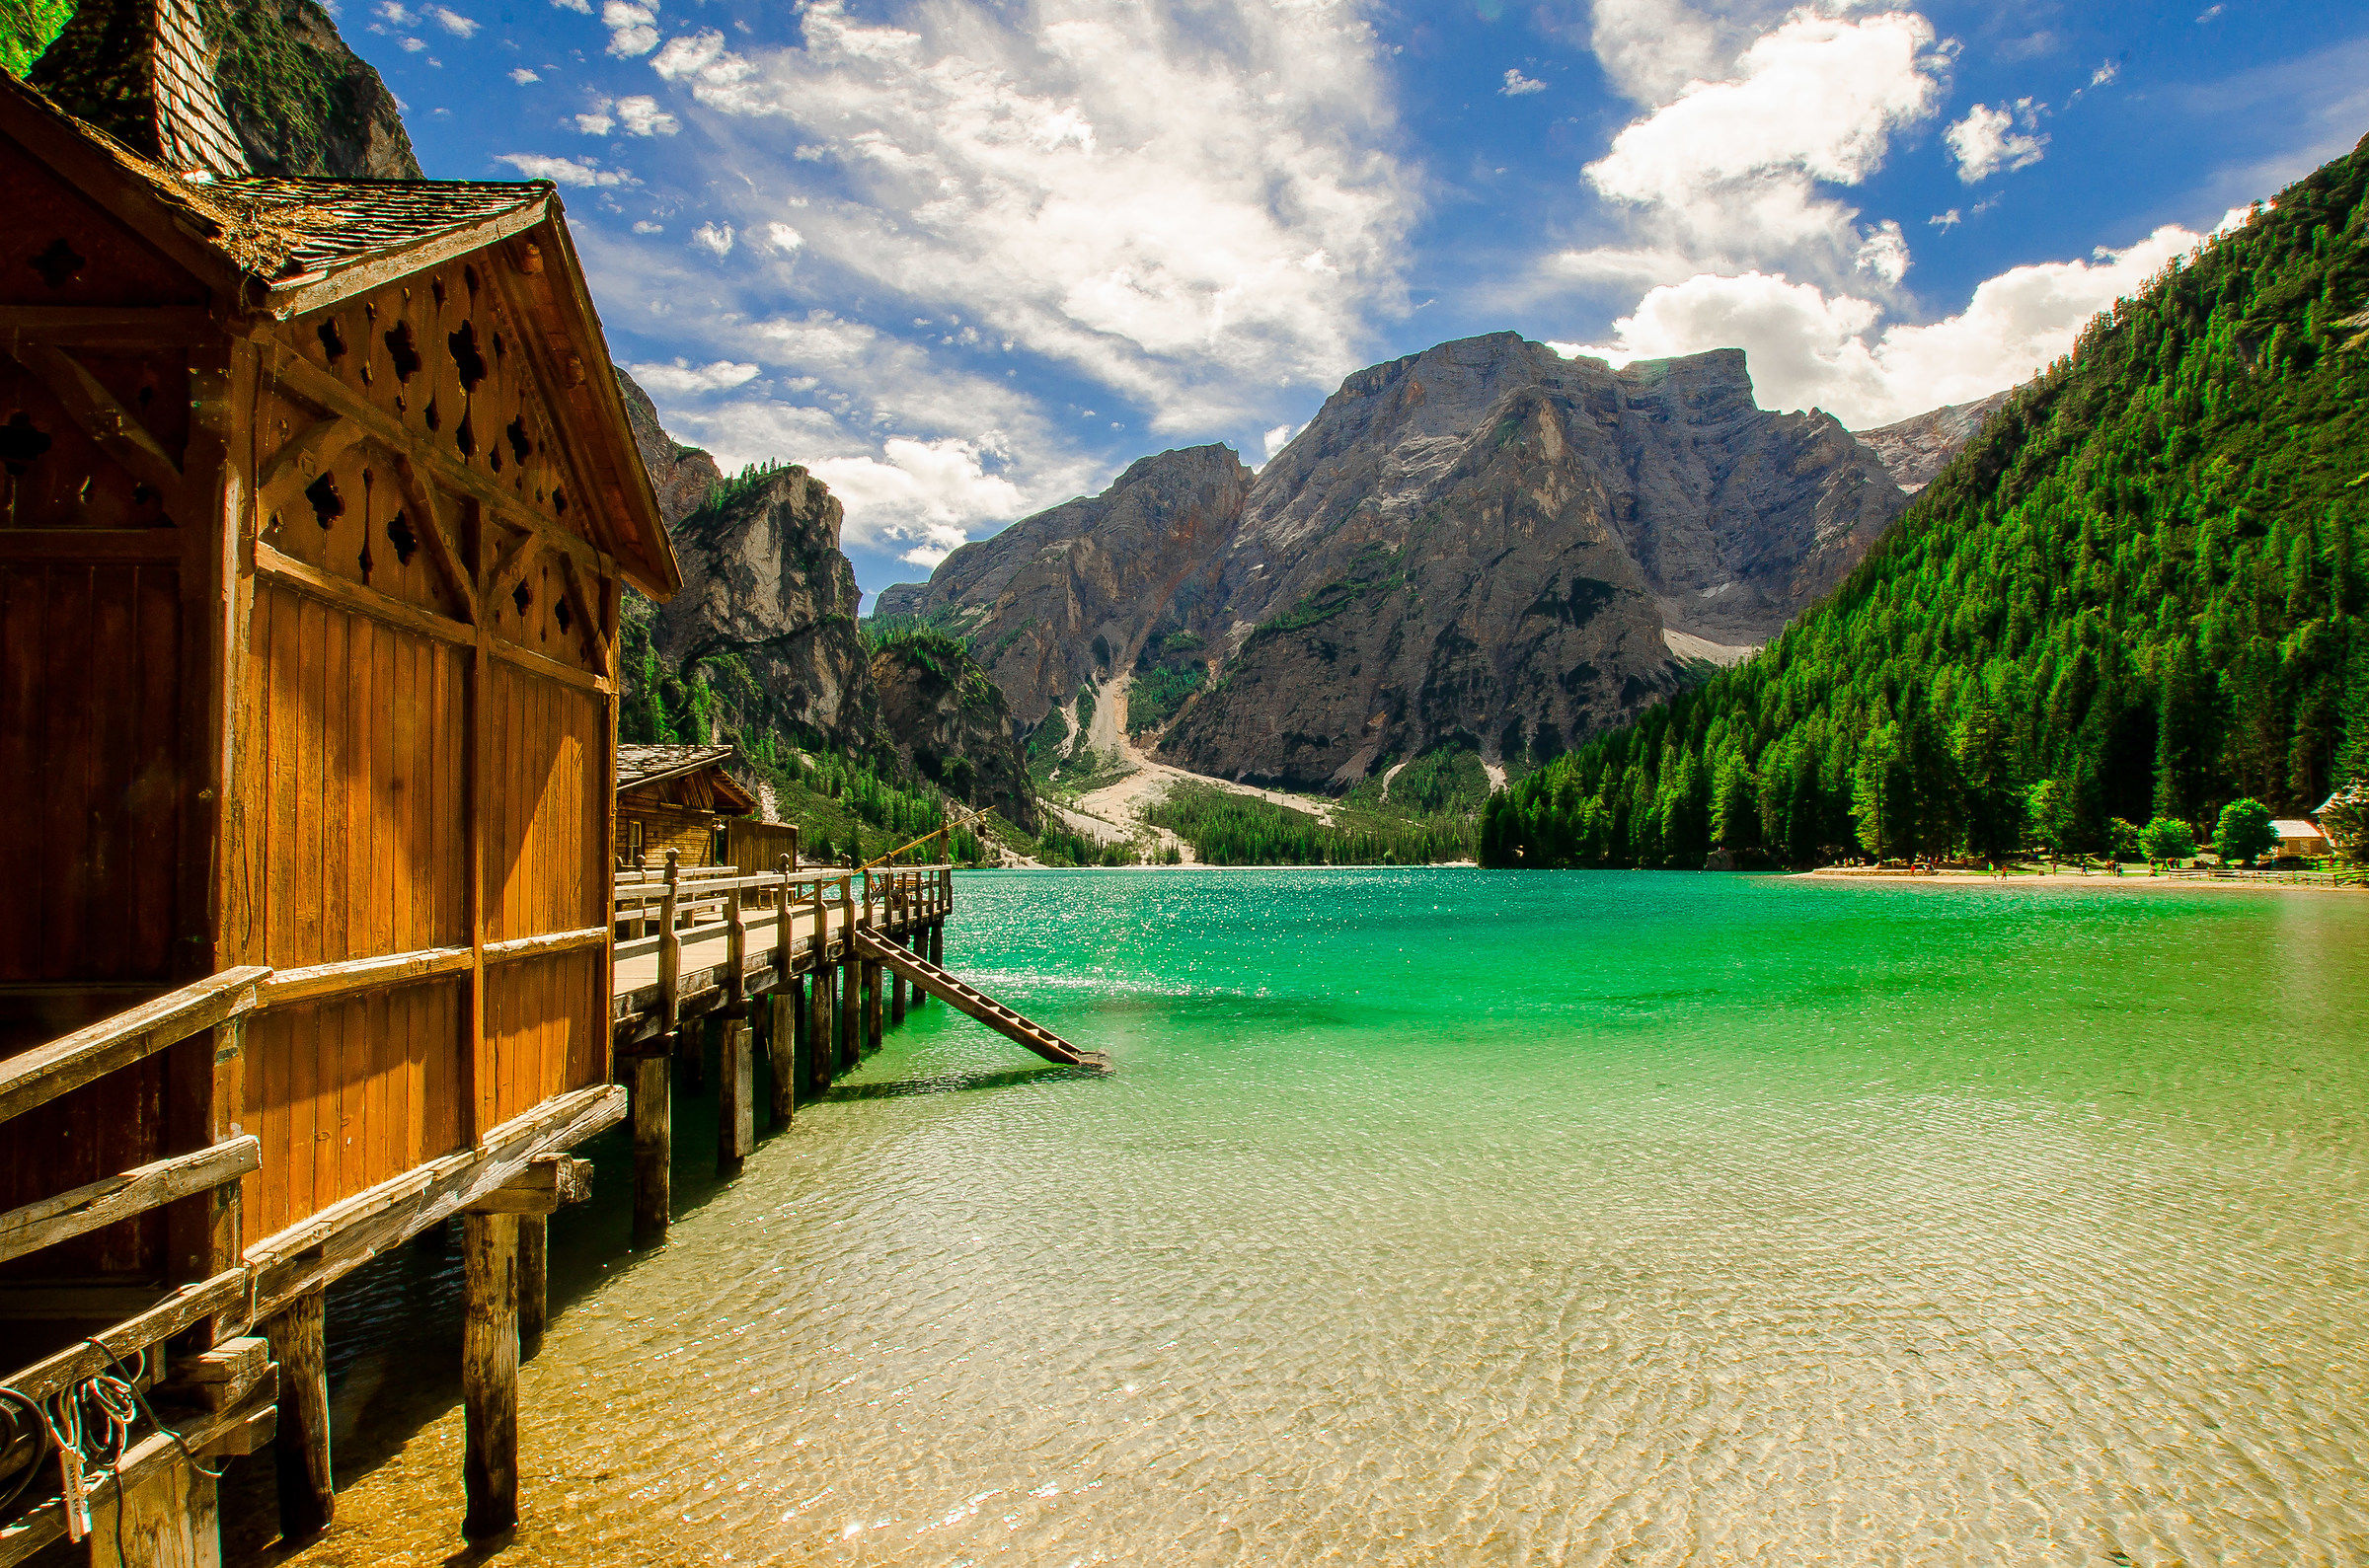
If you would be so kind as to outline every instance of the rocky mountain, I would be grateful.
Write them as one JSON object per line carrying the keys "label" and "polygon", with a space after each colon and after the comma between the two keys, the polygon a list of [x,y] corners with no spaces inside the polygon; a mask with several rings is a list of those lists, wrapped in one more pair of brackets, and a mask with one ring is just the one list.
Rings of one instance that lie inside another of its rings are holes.
{"label": "rocky mountain", "polygon": [[1006,819],[1032,833],[1040,826],[1032,783],[1017,745],[1012,715],[1003,693],[957,640],[931,633],[886,637],[871,658],[870,673],[878,697],[882,727],[913,770],[960,799],[997,808]]}
{"label": "rocky mountain", "polygon": [[1134,463],[1103,495],[1077,499],[1015,524],[992,539],[963,546],[940,564],[927,585],[898,585],[882,590],[874,611],[882,622],[946,621],[989,669],[1021,723],[1032,727],[1073,701],[1081,686],[1129,668],[1156,628],[1180,629],[1207,618],[1197,614],[1215,584],[1221,552],[1237,530],[1254,476],[1230,447],[1213,445],[1166,453]]}
{"label": "rocky mountain", "polygon": [[1304,431],[1254,478],[1221,446],[1138,462],[1102,495],[1061,506],[950,556],[927,584],[883,592],[879,612],[942,627],[965,638],[1029,723],[1093,678],[1175,665],[1171,650],[1188,646],[1206,681],[1161,736],[1161,755],[1184,768],[1236,778],[1335,789],[1440,746],[1474,748],[1490,764],[1545,757],[1643,710],[1691,679],[1685,659],[1731,662],[1834,586],[1907,504],[1876,456],[1826,413],[1776,413],[1758,408],[1740,350],[1625,366],[1572,358],[1508,333],[1452,342],[1350,376]]}
{"label": "rocky mountain", "polygon": [[209,41],[218,52],[217,74],[226,110],[257,173],[387,179],[422,179],[396,101],[375,70],[344,44],[329,12],[315,0],[201,0],[200,13]]}
{"label": "rocky mountain", "polygon": [[1034,831],[1037,813],[1009,708],[958,643],[925,656],[893,647],[875,656],[857,627],[859,596],[852,565],[841,550],[842,504],[802,467],[763,467],[726,479],[707,452],[675,441],[663,430],[649,396],[621,370],[618,376],[638,447],[653,483],[683,575],[682,591],[641,617],[642,635],[664,665],[678,672],[703,663],[731,723],[745,734],[764,732],[808,748],[880,759],[893,752],[905,767],[973,804],[994,805],[1023,830]]}
{"label": "rocky mountain", "polygon": [[1937,409],[1891,425],[1855,433],[1859,441],[1874,452],[1888,474],[1906,494],[1914,495],[1932,482],[2012,394],[2003,391],[1979,401]]}

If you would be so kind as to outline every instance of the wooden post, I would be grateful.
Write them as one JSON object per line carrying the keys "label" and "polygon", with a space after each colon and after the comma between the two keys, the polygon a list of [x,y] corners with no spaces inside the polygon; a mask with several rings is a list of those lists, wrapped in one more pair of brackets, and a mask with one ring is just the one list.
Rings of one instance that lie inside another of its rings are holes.
{"label": "wooden post", "polygon": [[542,1215],[518,1216],[518,1324],[520,1361],[532,1360],[541,1350],[548,1317],[548,1219]]}
{"label": "wooden post", "polygon": [[864,1001],[864,1049],[867,1054],[880,1050],[883,1041],[884,1006],[882,965],[877,961],[867,961],[863,967]]}
{"label": "wooden post", "polygon": [[518,1317],[518,1216],[469,1213],[464,1216],[464,1303],[463,1347],[465,1536],[477,1540],[511,1530],[517,1522],[516,1376],[519,1358]]}
{"label": "wooden post", "polygon": [[325,1292],[315,1290],[298,1298],[269,1321],[265,1330],[272,1356],[279,1366],[278,1413],[274,1440],[282,1538],[293,1542],[315,1535],[333,1520],[335,1508],[330,1416],[326,1380]]}
{"label": "wooden post", "polygon": [[[134,1481],[118,1493],[115,1505],[102,1504],[94,1511],[96,1528],[88,1539],[91,1568],[219,1568],[222,1558],[216,1482],[210,1474],[174,1455],[160,1462],[141,1465]],[[147,1444],[171,1443],[161,1433],[132,1448],[125,1457],[126,1473]]]}
{"label": "wooden post", "polygon": [[889,1022],[892,1026],[900,1025],[905,1021],[907,1009],[907,983],[902,973],[891,975],[890,993]]}
{"label": "wooden post", "polygon": [[791,982],[795,952],[792,928],[793,906],[791,883],[791,857],[785,856],[778,858],[779,891],[775,900],[776,926],[775,976],[777,986],[786,986]]}
{"label": "wooden post", "polygon": [[941,920],[933,924],[929,933],[929,944],[928,959],[935,967],[944,968],[944,936],[945,923]]}
{"label": "wooden post", "polygon": [[753,1064],[749,1025],[744,1017],[723,1019],[719,1033],[718,1176],[728,1179],[738,1176],[755,1142]]}
{"label": "wooden post", "polygon": [[809,1092],[817,1098],[827,1089],[834,1067],[832,1048],[834,1033],[832,968],[827,962],[818,962],[806,977],[808,1008],[804,1036],[800,1052]]}
{"label": "wooden post", "polygon": [[668,1054],[662,1049],[634,1059],[631,1101],[634,1154],[634,1209],[633,1241],[638,1248],[662,1244],[670,1223],[671,1128],[670,1104],[671,1065]]}
{"label": "wooden post", "polygon": [[679,850],[670,848],[666,851],[665,886],[661,901],[658,981],[662,1032],[671,1034],[679,1021],[679,991],[681,947],[675,929],[678,895]]}
{"label": "wooden post", "polygon": [[735,886],[727,890],[726,896],[726,917],[727,925],[727,955],[723,993],[726,1003],[744,1001],[747,948],[747,930],[741,889]]}
{"label": "wooden post", "polygon": [[795,1118],[798,1083],[798,1067],[804,1030],[805,1011],[801,995],[802,982],[786,973],[782,984],[768,1000],[766,1039],[772,1074],[770,1085],[772,1124],[776,1130],[790,1126]]}

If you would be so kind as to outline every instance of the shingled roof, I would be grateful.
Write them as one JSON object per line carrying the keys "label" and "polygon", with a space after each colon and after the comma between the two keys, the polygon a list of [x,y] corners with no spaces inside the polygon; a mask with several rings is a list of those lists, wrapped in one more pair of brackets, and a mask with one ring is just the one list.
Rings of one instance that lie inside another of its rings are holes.
{"label": "shingled roof", "polygon": [[621,791],[651,784],[727,762],[736,754],[733,745],[645,745],[621,744],[617,749],[618,767],[615,786]]}

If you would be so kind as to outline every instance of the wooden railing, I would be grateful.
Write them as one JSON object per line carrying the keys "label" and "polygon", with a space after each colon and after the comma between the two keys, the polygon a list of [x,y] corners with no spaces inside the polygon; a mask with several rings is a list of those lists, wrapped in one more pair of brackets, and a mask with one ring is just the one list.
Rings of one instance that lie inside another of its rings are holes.
{"label": "wooden railing", "polygon": [[[843,945],[854,929],[896,932],[943,918],[953,905],[952,865],[944,864],[869,868],[809,867],[793,871],[786,856],[774,872],[750,875],[733,866],[682,866],[670,851],[666,868],[619,871],[614,887],[613,910],[620,996],[644,988],[624,977],[624,965],[656,956],[656,1004],[666,1029],[674,1026],[685,976],[685,947],[727,938],[718,963],[727,997],[736,995],[753,960],[769,957],[775,977],[788,978],[800,953]],[[752,944],[751,916],[762,930]]]}

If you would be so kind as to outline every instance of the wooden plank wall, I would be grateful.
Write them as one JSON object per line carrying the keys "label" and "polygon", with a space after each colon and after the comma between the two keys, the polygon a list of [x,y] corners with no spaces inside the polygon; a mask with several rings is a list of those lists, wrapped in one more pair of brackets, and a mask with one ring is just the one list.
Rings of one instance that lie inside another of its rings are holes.
{"label": "wooden plank wall", "polygon": [[[606,699],[506,664],[497,664],[492,684],[491,811],[487,826],[488,940],[495,941],[606,925],[609,871],[602,851],[606,809],[603,763],[609,724]],[[521,1113],[551,1095],[601,1082],[606,1066],[597,1031],[607,1007],[598,993],[603,968],[595,951],[500,964],[488,972],[488,1054],[479,1099],[489,1126]]]}
{"label": "wooden plank wall", "polygon": [[[12,331],[0,354],[0,855],[12,876],[0,906],[0,1056],[57,1036],[168,988],[176,980],[185,770],[183,534],[157,490],[123,466],[57,394],[55,353],[105,391],[131,426],[177,463],[189,456],[191,428],[190,353],[168,331],[144,345]],[[9,192],[9,222],[0,225],[0,305],[88,310],[199,306],[205,293],[151,247],[14,144],[0,141],[0,187]],[[165,1126],[165,1061],[156,1058],[39,1107],[0,1131],[0,1209],[38,1199],[157,1157]],[[144,1277],[162,1265],[162,1212],[98,1232],[0,1268],[8,1277]]]}
{"label": "wooden plank wall", "polygon": [[265,1012],[247,1033],[247,1126],[267,1151],[261,1171],[243,1184],[244,1228],[250,1238],[271,1233],[327,1206],[465,1145],[458,1079],[466,1030],[465,981],[418,983],[356,999]]}

